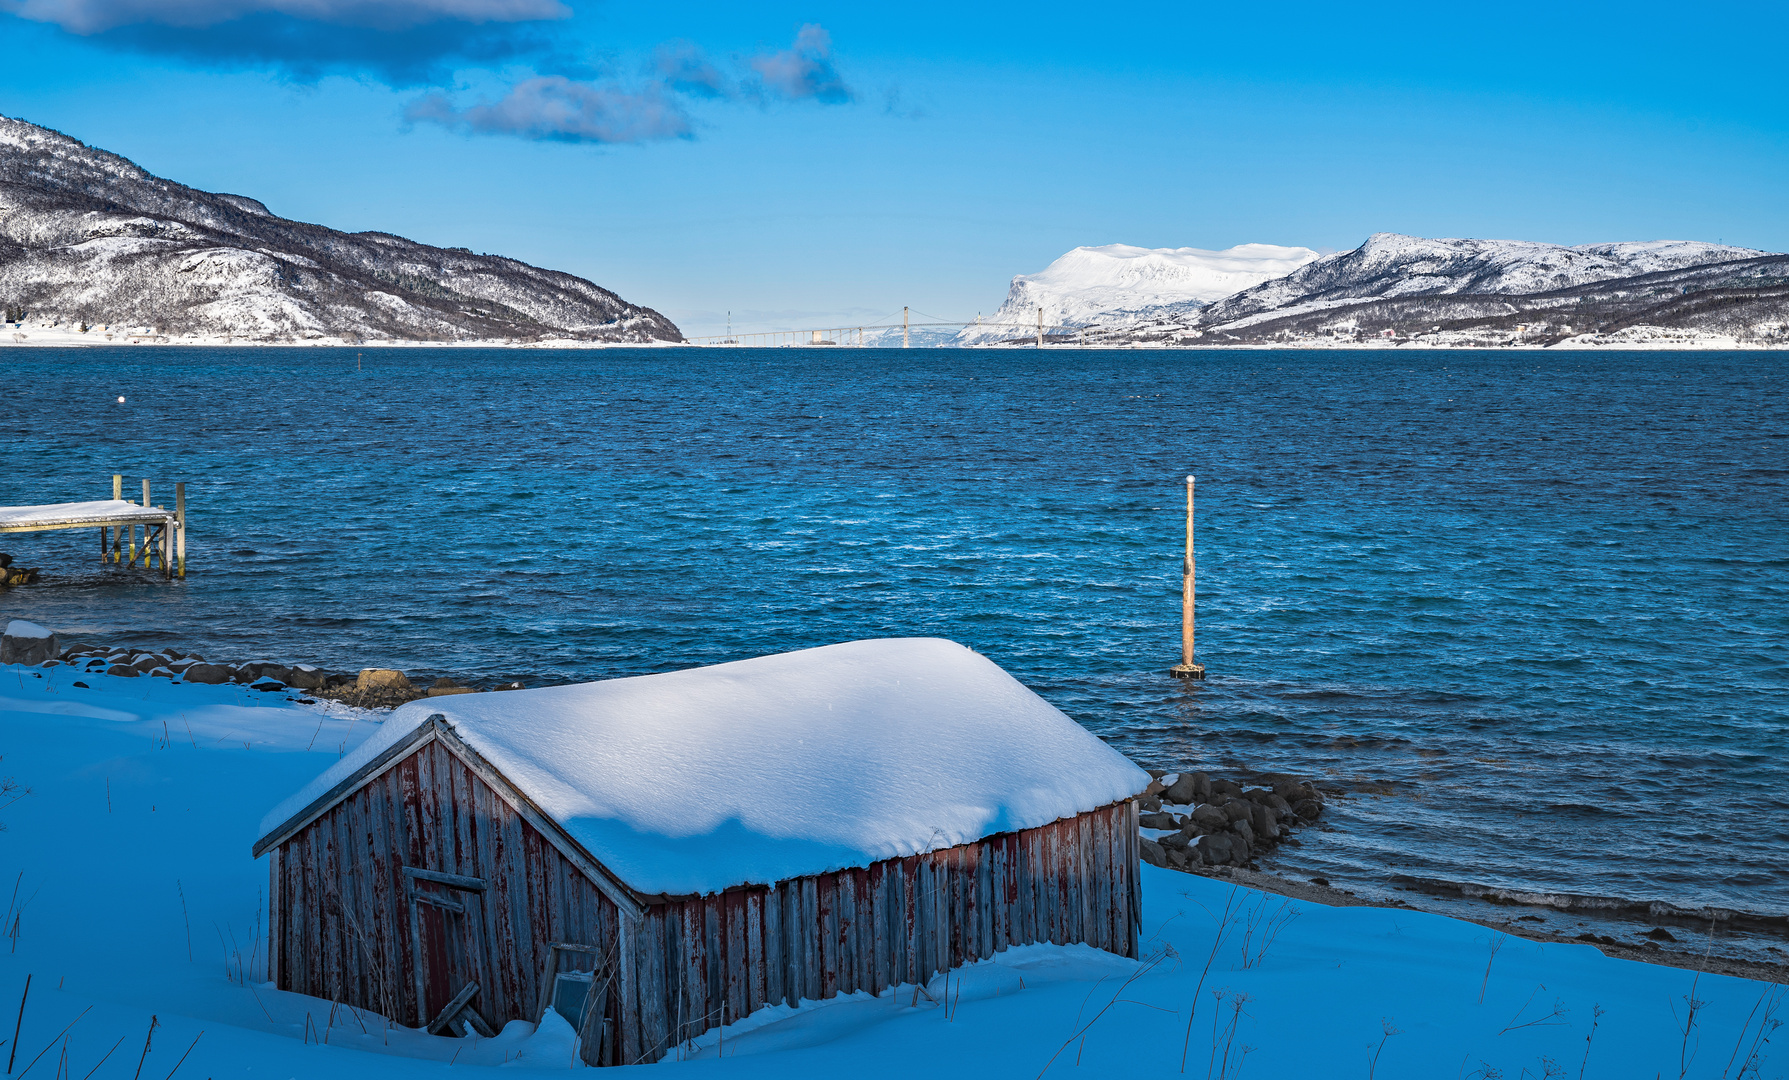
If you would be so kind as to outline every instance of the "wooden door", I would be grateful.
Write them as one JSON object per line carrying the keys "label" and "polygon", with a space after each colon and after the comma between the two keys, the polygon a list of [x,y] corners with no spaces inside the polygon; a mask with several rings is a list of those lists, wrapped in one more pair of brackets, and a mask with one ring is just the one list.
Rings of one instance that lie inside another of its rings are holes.
{"label": "wooden door", "polygon": [[488,1036],[493,1028],[486,1003],[480,1000],[482,988],[489,984],[482,930],[483,881],[407,868],[413,931],[413,960],[418,1003],[418,1024],[437,1034],[466,1034],[469,1029]]}

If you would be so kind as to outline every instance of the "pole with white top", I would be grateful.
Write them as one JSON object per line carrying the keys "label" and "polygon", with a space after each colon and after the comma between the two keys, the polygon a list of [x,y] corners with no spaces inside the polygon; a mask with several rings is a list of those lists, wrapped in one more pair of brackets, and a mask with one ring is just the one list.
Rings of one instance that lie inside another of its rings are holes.
{"label": "pole with white top", "polygon": [[1201,680],[1205,678],[1205,667],[1195,661],[1195,625],[1196,567],[1194,543],[1194,476],[1188,475],[1186,479],[1187,504],[1186,517],[1186,542],[1183,566],[1183,610],[1181,663],[1170,669],[1171,674],[1179,678]]}

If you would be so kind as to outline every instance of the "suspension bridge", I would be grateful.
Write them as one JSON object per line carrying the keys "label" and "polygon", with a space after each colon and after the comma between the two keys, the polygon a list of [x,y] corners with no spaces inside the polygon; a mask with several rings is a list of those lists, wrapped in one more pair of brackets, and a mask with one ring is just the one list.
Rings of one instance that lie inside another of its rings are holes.
{"label": "suspension bridge", "polygon": [[[1000,340],[1001,344],[1034,343],[1037,348],[1049,344],[1088,344],[1098,329],[1045,322],[1041,306],[1035,323],[1008,321],[912,321],[910,308],[903,307],[901,322],[839,327],[733,333],[686,337],[686,343],[705,346],[775,347],[883,347],[880,341],[881,332],[901,330],[901,348],[909,348],[914,330],[971,329],[1003,329],[1011,331],[1011,336]],[[865,332],[873,333],[876,339],[866,344]]]}

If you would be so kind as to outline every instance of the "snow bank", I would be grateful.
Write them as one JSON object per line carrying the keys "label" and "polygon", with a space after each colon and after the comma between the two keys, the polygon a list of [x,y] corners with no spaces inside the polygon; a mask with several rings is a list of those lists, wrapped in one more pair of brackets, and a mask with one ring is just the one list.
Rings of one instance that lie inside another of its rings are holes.
{"label": "snow bank", "polygon": [[422,700],[398,709],[374,738],[272,811],[261,824],[264,836],[437,712],[446,716],[457,732],[627,884],[645,893],[710,894],[738,884],[765,884],[965,843],[988,835],[1039,826],[1132,796],[1146,787],[1148,775],[978,653],[942,639],[887,639],[854,642],[671,673],[552,688]]}
{"label": "snow bank", "polygon": [[[1020,947],[933,981],[924,995],[910,988],[756,1012],[650,1069],[710,1077],[911,1077],[917,1064],[944,1077],[1067,1078],[1357,1076],[1409,1080],[1563,1075],[1604,1080],[1662,1074],[1700,1080],[1782,1077],[1783,1048],[1760,1031],[1789,1007],[1782,986],[1608,958],[1589,945],[1530,942],[1442,916],[1370,907],[1326,908],[1147,866],[1141,867],[1144,963],[1074,945]],[[265,982],[265,868],[247,855],[256,816],[271,792],[290,790],[381,725],[243,689],[0,665],[0,741],[5,771],[31,793],[0,808],[7,870],[0,991],[18,1031],[17,1077],[167,1080],[451,1080],[487,1066],[562,1074],[572,1062],[564,1026],[510,1022],[493,1040],[434,1037],[331,1002],[276,990]],[[1686,1032],[1687,996],[1699,1003]]]}

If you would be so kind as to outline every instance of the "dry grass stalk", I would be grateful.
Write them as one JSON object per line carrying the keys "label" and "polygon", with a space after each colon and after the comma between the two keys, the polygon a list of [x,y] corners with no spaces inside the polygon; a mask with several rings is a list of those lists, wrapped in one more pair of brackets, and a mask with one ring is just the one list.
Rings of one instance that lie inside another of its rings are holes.
{"label": "dry grass stalk", "polygon": [[1583,1060],[1581,1064],[1579,1080],[1583,1080],[1591,1050],[1591,1045],[1602,1015],[1606,1014],[1605,1010],[1598,1004],[1593,1004],[1593,1022],[1589,1033],[1586,1038],[1586,1048]]}
{"label": "dry grass stalk", "polygon": [[1233,887],[1227,897],[1224,909],[1217,917],[1218,926],[1212,947],[1194,990],[1183,1040],[1183,1052],[1180,1070],[1184,1074],[1190,1042],[1190,1033],[1200,994],[1212,964],[1231,930],[1238,889]]}
{"label": "dry grass stalk", "polygon": [[1481,988],[1477,1003],[1482,1005],[1488,985],[1488,979],[1496,956],[1507,940],[1507,935],[1499,932],[1494,932],[1491,937],[1487,963],[1481,983]]}
{"label": "dry grass stalk", "polygon": [[146,1034],[144,1047],[139,1059],[139,1063],[133,1076],[133,1080],[140,1080],[141,1073],[144,1062],[151,1048],[153,1032],[159,1025],[158,1016],[152,1014],[151,1023]]}
{"label": "dry grass stalk", "polygon": [[1376,1067],[1385,1046],[1391,1037],[1404,1033],[1399,1029],[1395,1028],[1389,1018],[1383,1018],[1382,1023],[1382,1038],[1369,1061],[1369,1067],[1368,1080],[1373,1080],[1376,1071]]}

